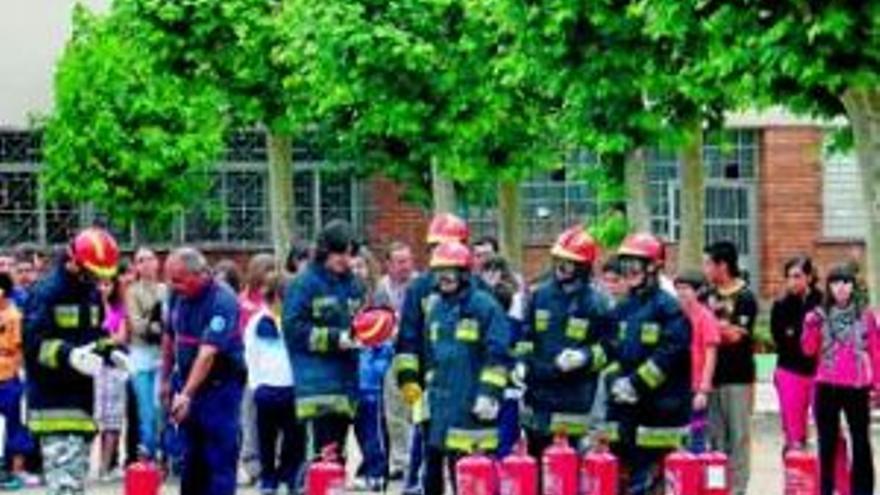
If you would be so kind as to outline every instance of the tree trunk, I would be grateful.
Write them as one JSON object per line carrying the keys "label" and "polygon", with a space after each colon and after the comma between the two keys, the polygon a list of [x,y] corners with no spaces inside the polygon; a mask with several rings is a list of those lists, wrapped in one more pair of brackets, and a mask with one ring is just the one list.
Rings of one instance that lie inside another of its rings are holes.
{"label": "tree trunk", "polygon": [[866,248],[865,253],[867,265],[863,275],[867,281],[872,305],[880,304],[880,88],[850,88],[844,93],[842,100],[853,129],[864,200],[868,221],[866,227]]}
{"label": "tree trunk", "polygon": [[627,218],[630,225],[635,231],[650,231],[650,210],[648,202],[648,186],[647,165],[644,150],[640,148],[631,152],[627,157],[625,165],[624,176],[627,205]]}
{"label": "tree trunk", "polygon": [[292,238],[293,218],[293,176],[292,137],[284,135],[277,135],[270,132],[267,139],[269,162],[269,202],[272,244],[279,267],[283,265]]}
{"label": "tree trunk", "polygon": [[692,269],[698,269],[701,264],[705,238],[705,173],[702,158],[702,123],[698,120],[688,124],[686,140],[680,152],[681,172],[681,181],[680,204],[681,209],[678,263],[679,268]]}
{"label": "tree trunk", "polygon": [[509,261],[512,267],[518,271],[522,270],[523,247],[521,221],[521,190],[517,181],[510,180],[500,182],[498,186],[498,213],[501,254]]}
{"label": "tree trunk", "polygon": [[433,208],[435,214],[442,213],[454,213],[456,209],[456,199],[454,185],[452,181],[442,176],[439,165],[436,161],[433,161],[431,166],[432,180],[432,186]]}

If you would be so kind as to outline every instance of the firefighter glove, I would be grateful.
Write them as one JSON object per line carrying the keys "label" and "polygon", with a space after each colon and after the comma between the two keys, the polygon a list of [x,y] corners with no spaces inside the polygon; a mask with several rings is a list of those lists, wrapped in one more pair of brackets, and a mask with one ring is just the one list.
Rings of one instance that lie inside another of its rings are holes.
{"label": "firefighter glove", "polygon": [[611,390],[611,395],[614,401],[621,404],[635,404],[638,400],[638,394],[629,377],[623,377],[615,380],[612,385]]}
{"label": "firefighter glove", "polygon": [[421,399],[422,395],[422,389],[418,384],[414,383],[407,383],[402,385],[400,390],[404,401],[408,406],[412,407]]}
{"label": "firefighter glove", "polygon": [[472,412],[479,420],[488,422],[489,421],[493,421],[497,418],[499,411],[499,406],[498,401],[493,398],[483,395],[479,395],[475,402]]}
{"label": "firefighter glove", "polygon": [[90,376],[95,376],[99,373],[103,366],[104,362],[103,358],[94,352],[94,343],[74,348],[69,352],[69,363],[72,368],[83,375]]}
{"label": "firefighter glove", "polygon": [[510,380],[512,385],[517,388],[521,390],[526,390],[526,383],[527,367],[525,363],[519,362],[515,366],[510,376]]}
{"label": "firefighter glove", "polygon": [[564,373],[570,372],[582,367],[587,363],[587,355],[585,351],[568,348],[558,354],[555,361],[557,368]]}

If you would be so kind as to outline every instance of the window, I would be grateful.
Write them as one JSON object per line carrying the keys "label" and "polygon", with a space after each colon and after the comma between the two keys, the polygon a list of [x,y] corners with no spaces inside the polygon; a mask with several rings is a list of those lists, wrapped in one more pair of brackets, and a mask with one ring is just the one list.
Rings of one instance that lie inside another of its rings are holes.
{"label": "window", "polygon": [[844,239],[864,239],[866,233],[865,229],[868,219],[863,202],[863,193],[860,181],[860,173],[853,153],[844,153],[834,152],[825,145],[823,152],[823,233],[825,237]]}
{"label": "window", "polygon": [[[271,243],[267,157],[265,135],[257,131],[238,132],[230,138],[224,161],[203,179],[210,182],[208,197],[187,211],[165,233],[147,232],[135,225],[126,229],[113,229],[123,246],[145,242],[151,244],[175,244],[183,242],[205,245],[268,247]],[[27,241],[48,244],[64,243],[82,226],[96,222],[109,224],[107,215],[96,211],[88,205],[44,204],[40,198],[38,184],[39,134],[26,132],[0,132],[0,247]],[[295,236],[310,240],[322,224],[337,217],[350,221],[358,232],[362,233],[366,214],[362,182],[341,168],[305,157],[301,150],[295,150],[295,179],[293,187],[295,206]]]}

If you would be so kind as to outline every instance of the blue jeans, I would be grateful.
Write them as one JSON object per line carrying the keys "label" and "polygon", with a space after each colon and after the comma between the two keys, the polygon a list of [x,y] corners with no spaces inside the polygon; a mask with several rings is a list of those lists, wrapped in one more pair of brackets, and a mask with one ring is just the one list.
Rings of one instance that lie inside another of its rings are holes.
{"label": "blue jeans", "polygon": [[499,446],[495,456],[499,459],[502,459],[510,454],[520,438],[519,411],[519,401],[514,399],[504,399],[501,405],[498,421],[499,437]]}
{"label": "blue jeans", "polygon": [[359,402],[354,424],[355,434],[363,456],[363,460],[357,471],[358,475],[370,478],[386,478],[388,474],[388,465],[389,453],[388,444],[389,440],[387,426],[384,414],[384,406],[380,393],[379,397],[364,398]]}
{"label": "blue jeans", "polygon": [[132,385],[135,395],[139,425],[140,445],[147,453],[151,457],[155,456],[157,448],[158,440],[159,406],[156,392],[157,370],[137,371],[132,377]]}
{"label": "blue jeans", "polygon": [[0,382],[0,413],[6,420],[6,453],[0,453],[8,459],[15,455],[22,455],[30,453],[34,448],[34,442],[28,430],[21,422],[21,410],[24,387],[18,377]]}
{"label": "blue jeans", "polygon": [[[295,408],[295,392],[293,387],[260,386],[252,393],[256,409],[256,420],[261,467],[260,480],[261,490],[276,491],[281,483],[285,483],[292,493],[296,486],[296,478],[302,466],[305,454],[305,443],[306,439],[303,425],[298,422],[293,412]],[[278,448],[280,442],[280,453]]]}

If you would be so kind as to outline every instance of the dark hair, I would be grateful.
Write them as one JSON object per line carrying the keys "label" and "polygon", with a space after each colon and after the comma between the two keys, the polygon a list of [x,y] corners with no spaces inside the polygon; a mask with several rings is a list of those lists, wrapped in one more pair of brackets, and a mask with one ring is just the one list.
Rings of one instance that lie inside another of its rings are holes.
{"label": "dark hair", "polygon": [[405,242],[399,241],[392,241],[389,245],[385,257],[387,261],[390,261],[393,253],[403,250],[411,250],[411,246]]}
{"label": "dark hair", "polygon": [[107,297],[107,303],[111,306],[115,307],[123,303],[123,299],[121,278],[121,274],[125,272],[119,270],[115,276],[110,280],[111,284],[111,288],[110,292]]}
{"label": "dark hair", "polygon": [[0,292],[2,292],[2,297],[9,298],[12,294],[14,288],[14,284],[10,274],[4,272],[0,272]]}
{"label": "dark hair", "polygon": [[738,253],[736,245],[730,241],[719,241],[707,246],[704,252],[709,257],[712,262],[719,264],[723,263],[727,266],[728,272],[731,277],[739,277],[741,273],[738,263]]}
{"label": "dark hair", "polygon": [[300,264],[309,260],[311,256],[311,249],[308,243],[301,241],[293,241],[290,246],[285,263],[285,267],[287,271],[293,273],[297,272]]}
{"label": "dark hair", "polygon": [[487,235],[480,238],[475,242],[474,241],[473,246],[489,244],[491,246],[494,253],[498,253],[500,250],[499,241],[493,236]]}
{"label": "dark hair", "polygon": [[822,305],[826,312],[826,314],[835,303],[833,294],[831,290],[831,285],[835,282],[841,281],[850,282],[853,286],[853,291],[850,297],[850,301],[855,305],[858,312],[861,313],[862,307],[862,302],[857,296],[858,285],[855,272],[849,264],[842,263],[833,266],[826,277],[825,292]]}
{"label": "dark hair", "polygon": [[495,255],[487,260],[484,266],[484,272],[497,271],[501,274],[499,282],[492,288],[493,296],[506,311],[510,309],[515,295],[520,289],[518,280],[512,270],[508,261],[501,256]]}
{"label": "dark hair", "polygon": [[690,286],[694,290],[698,292],[705,286],[706,280],[704,276],[700,271],[694,270],[686,270],[677,275],[674,280],[674,284],[681,284]]}
{"label": "dark hair", "polygon": [[785,262],[783,270],[783,277],[787,277],[790,271],[794,268],[799,268],[808,278],[808,285],[814,290],[818,282],[818,273],[810,257],[805,254],[800,254],[790,258]]}
{"label": "dark hair", "polygon": [[601,269],[602,273],[611,273],[622,276],[623,272],[620,259],[618,255],[612,255],[606,260]]}
{"label": "dark hair", "polygon": [[357,246],[352,229],[349,223],[339,219],[328,222],[318,235],[316,243],[315,260],[319,263],[323,263],[331,253],[345,253],[356,254],[357,250]]}
{"label": "dark hair", "polygon": [[241,289],[241,282],[242,278],[240,270],[236,262],[230,259],[222,259],[214,267],[213,272],[215,279],[219,279],[227,284],[232,288],[234,292],[239,293]]}
{"label": "dark hair", "polygon": [[26,242],[16,245],[14,251],[14,255],[18,263],[26,263],[24,262],[34,263],[35,259],[38,258],[44,257],[44,253],[38,245],[33,243]]}

